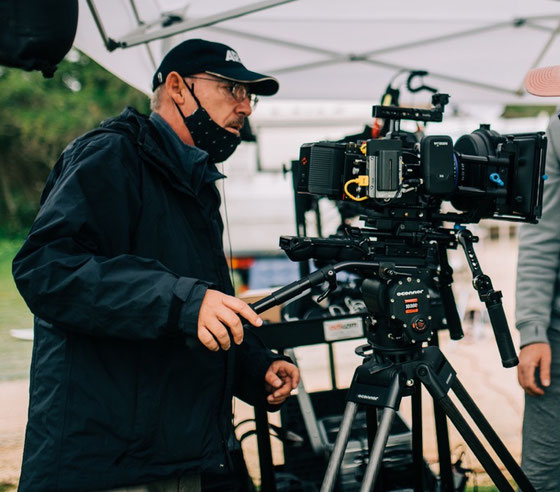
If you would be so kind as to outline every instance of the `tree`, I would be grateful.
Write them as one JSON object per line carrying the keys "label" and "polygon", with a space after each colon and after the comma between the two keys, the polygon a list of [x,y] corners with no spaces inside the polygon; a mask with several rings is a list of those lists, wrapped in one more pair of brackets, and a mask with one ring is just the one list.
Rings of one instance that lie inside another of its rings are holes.
{"label": "tree", "polygon": [[64,147],[77,136],[97,126],[102,120],[117,114],[126,106],[130,105],[145,113],[149,111],[149,99],[143,94],[129,86],[83,54],[73,50],[61,64],[52,79],[44,79],[41,74],[0,67],[0,230],[4,233],[20,233],[29,227],[37,211],[40,194],[47,176]]}

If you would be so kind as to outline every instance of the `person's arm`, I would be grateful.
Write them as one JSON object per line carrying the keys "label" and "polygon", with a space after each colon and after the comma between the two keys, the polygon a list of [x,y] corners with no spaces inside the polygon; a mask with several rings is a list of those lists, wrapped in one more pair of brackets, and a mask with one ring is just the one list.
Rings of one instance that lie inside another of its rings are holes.
{"label": "person's arm", "polygon": [[198,338],[202,344],[212,351],[217,351],[221,349],[228,350],[231,346],[232,341],[238,345],[242,343],[244,339],[245,333],[240,315],[245,319],[255,326],[261,326],[263,322],[250,306],[240,299],[227,295],[215,290],[209,289],[206,292],[199,310],[198,319]]}
{"label": "person's arm", "polygon": [[236,363],[234,384],[233,389],[234,395],[249,404],[255,405],[257,401],[266,398],[268,411],[273,411],[279,409],[279,404],[283,402],[297,385],[299,381],[299,371],[289,358],[275,353],[265,347],[261,340],[252,329],[246,329],[243,343],[236,350]]}
{"label": "person's arm", "polygon": [[299,369],[293,363],[282,360],[275,360],[269,367],[265,375],[265,389],[267,393],[267,403],[270,405],[280,405],[290,396],[292,391],[298,386],[300,378]]}
{"label": "person's arm", "polygon": [[[541,342],[535,342],[521,348],[519,356],[518,375],[518,379],[519,383],[527,394],[534,396],[544,395],[544,389],[550,385],[551,350],[549,343]],[[540,386],[535,378],[536,371],[538,371],[540,383]]]}
{"label": "person's arm", "polygon": [[135,167],[139,165],[130,156],[133,150],[125,137],[116,137],[108,145],[106,137],[101,144],[95,140],[71,152],[44,201],[28,237],[13,263],[13,272],[17,287],[33,314],[62,329],[97,336],[111,336],[129,339],[153,339],[163,336],[196,335],[199,309],[209,284],[196,279],[180,277],[157,260],[132,255],[135,221],[142,205],[139,193],[139,173]]}
{"label": "person's arm", "polygon": [[520,332],[520,348],[518,374],[519,383],[529,395],[545,394],[543,390],[537,383],[534,371],[539,370],[541,384],[546,387],[550,384],[550,347],[548,343],[547,331],[550,324],[552,306],[556,292],[560,254],[560,120],[554,115],[547,130],[548,144],[546,163],[546,173],[549,177],[544,186],[543,213],[539,223],[534,225],[526,224],[520,227],[516,295],[516,326]]}

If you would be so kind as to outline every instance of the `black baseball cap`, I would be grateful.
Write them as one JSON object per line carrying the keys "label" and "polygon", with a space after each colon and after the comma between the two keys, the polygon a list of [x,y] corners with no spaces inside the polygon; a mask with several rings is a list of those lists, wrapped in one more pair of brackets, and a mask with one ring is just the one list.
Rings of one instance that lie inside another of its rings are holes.
{"label": "black baseball cap", "polygon": [[279,82],[273,77],[250,71],[243,65],[236,51],[224,44],[198,39],[191,39],[183,42],[172,49],[166,54],[154,75],[152,85],[153,90],[165,82],[167,75],[173,71],[177,72],[183,77],[199,73],[205,73],[229,80],[249,85],[251,93],[259,95],[274,95],[279,89]]}

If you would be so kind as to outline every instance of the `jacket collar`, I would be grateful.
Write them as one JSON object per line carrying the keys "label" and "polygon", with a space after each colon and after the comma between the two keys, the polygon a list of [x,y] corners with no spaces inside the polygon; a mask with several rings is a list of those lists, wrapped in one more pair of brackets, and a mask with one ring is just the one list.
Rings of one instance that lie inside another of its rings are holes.
{"label": "jacket collar", "polygon": [[225,176],[218,172],[214,165],[207,162],[207,154],[197,149],[192,152],[192,161],[180,162],[169,154],[164,138],[147,116],[140,113],[132,107],[126,107],[119,116],[105,121],[101,124],[102,127],[126,133],[135,141],[141,158],[148,164],[152,166],[166,177],[172,186],[179,190],[192,196],[196,196],[199,187],[193,181],[193,175],[191,166],[212,166],[214,172],[206,173],[206,182],[212,182]]}

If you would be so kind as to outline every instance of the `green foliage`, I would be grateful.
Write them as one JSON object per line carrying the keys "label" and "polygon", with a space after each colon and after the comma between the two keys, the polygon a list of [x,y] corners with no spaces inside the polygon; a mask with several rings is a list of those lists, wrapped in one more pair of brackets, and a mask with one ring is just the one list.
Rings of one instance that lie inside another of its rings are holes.
{"label": "green foliage", "polygon": [[63,149],[73,139],[98,125],[102,120],[120,113],[127,106],[133,106],[143,113],[149,112],[149,99],[143,94],[129,86],[84,55],[74,51],[60,65],[53,79],[44,79],[38,71],[31,73],[16,69],[0,68],[0,233],[7,235],[19,234],[28,228],[37,210],[38,202],[46,177]]}
{"label": "green foliage", "polygon": [[556,106],[554,105],[506,105],[501,116],[501,117],[506,119],[515,118],[522,118],[535,117],[539,115],[544,112],[551,116],[557,111]]}
{"label": "green foliage", "polygon": [[27,378],[29,374],[29,368],[32,346],[30,342],[13,338],[9,332],[13,329],[28,329],[33,327],[33,317],[17,290],[11,272],[11,264],[14,257],[24,240],[20,239],[0,239],[0,381],[7,380]]}

